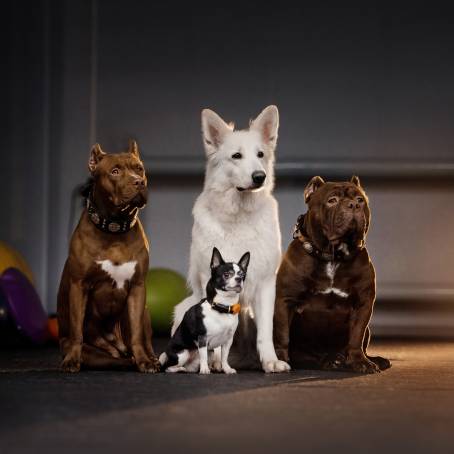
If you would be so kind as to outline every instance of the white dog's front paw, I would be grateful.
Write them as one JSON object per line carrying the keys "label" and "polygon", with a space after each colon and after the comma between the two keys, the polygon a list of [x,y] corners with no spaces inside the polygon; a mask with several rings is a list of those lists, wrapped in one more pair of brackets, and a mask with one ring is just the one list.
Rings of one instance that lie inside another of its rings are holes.
{"label": "white dog's front paw", "polygon": [[279,360],[275,359],[277,360],[263,361],[262,363],[262,367],[265,373],[277,373],[286,372],[290,371],[291,368],[290,368],[289,364],[284,361]]}
{"label": "white dog's front paw", "polygon": [[223,369],[222,369],[225,374],[236,374],[237,372],[236,370],[228,365],[226,366],[224,366]]}
{"label": "white dog's front paw", "polygon": [[209,365],[201,365],[200,367],[199,374],[210,374],[211,372],[209,367],[207,366]]}

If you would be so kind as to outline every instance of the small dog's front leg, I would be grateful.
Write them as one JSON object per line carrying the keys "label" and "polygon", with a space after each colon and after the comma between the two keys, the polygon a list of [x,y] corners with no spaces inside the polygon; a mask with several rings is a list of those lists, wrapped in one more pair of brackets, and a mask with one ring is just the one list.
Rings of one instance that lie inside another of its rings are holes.
{"label": "small dog's front leg", "polygon": [[79,372],[81,366],[83,335],[83,328],[87,299],[87,295],[84,291],[82,281],[80,280],[71,280],[68,297],[69,305],[69,326],[70,342],[61,366],[64,372]]}
{"label": "small dog's front leg", "polygon": [[208,365],[208,352],[206,339],[203,337],[199,337],[198,342],[198,349],[200,362],[200,366],[199,373],[202,374],[210,374],[210,369]]}
{"label": "small dog's front leg", "polygon": [[235,374],[236,370],[229,365],[228,362],[228,358],[231,346],[233,342],[233,334],[232,336],[221,348],[221,353],[222,369],[224,373],[229,374]]}

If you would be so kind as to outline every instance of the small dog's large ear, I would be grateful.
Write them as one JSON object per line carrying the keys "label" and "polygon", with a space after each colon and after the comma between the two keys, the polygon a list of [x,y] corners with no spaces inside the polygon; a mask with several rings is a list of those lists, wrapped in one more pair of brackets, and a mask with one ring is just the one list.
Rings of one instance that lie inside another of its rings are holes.
{"label": "small dog's large ear", "polygon": [[134,155],[139,158],[139,150],[137,142],[133,139],[130,139],[129,141],[129,145],[128,152]]}
{"label": "small dog's large ear", "polygon": [[210,266],[211,269],[217,268],[219,266],[225,263],[219,251],[215,246],[213,249],[211,261]]}
{"label": "small dog's large ear", "polygon": [[250,129],[257,130],[260,134],[264,144],[273,148],[276,146],[278,136],[279,120],[279,115],[278,108],[274,105],[270,105],[261,112],[256,119],[251,122]]}
{"label": "small dog's large ear", "polygon": [[233,131],[233,125],[225,123],[220,116],[210,109],[204,109],[201,114],[202,130],[202,138],[207,156],[209,156],[213,153],[216,152],[227,134]]}
{"label": "small dog's large ear", "polygon": [[306,204],[309,201],[312,194],[316,192],[321,186],[325,184],[325,181],[319,176],[314,176],[307,185],[304,191],[304,197]]}
{"label": "small dog's large ear", "polygon": [[351,177],[350,182],[354,184],[359,187],[361,187],[361,185],[360,180],[358,176],[355,175]]}
{"label": "small dog's large ear", "polygon": [[240,259],[238,263],[238,265],[242,268],[244,272],[246,272],[249,264],[250,258],[250,252],[246,252]]}
{"label": "small dog's large ear", "polygon": [[94,173],[98,164],[106,154],[102,151],[101,147],[97,142],[93,147],[91,151],[89,160],[88,164],[89,172]]}

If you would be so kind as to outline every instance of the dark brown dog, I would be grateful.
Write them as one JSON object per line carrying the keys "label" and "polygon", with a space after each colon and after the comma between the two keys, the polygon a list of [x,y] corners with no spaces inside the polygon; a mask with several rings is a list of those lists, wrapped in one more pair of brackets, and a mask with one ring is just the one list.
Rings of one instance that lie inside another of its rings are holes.
{"label": "dark brown dog", "polygon": [[149,246],[141,224],[137,216],[139,209],[145,206],[147,199],[147,181],[136,143],[131,141],[129,151],[118,154],[105,154],[97,143],[91,151],[89,166],[93,181],[87,200],[87,206],[71,239],[69,255],[64,267],[59,290],[57,308],[61,351],[63,356],[62,369],[68,372],[78,372],[82,364],[86,368],[127,368],[135,365],[141,372],[156,372],[160,366],[151,346],[151,327],[148,313],[145,309],[145,288],[144,281],[149,262]]}
{"label": "dark brown dog", "polygon": [[390,362],[385,358],[368,356],[366,351],[370,337],[369,323],[375,299],[375,272],[364,244],[370,221],[370,214],[367,197],[357,177],[352,177],[350,182],[325,182],[318,175],[310,181],[304,193],[309,212],[299,218],[295,229],[294,238],[284,256],[278,272],[274,325],[275,348],[279,359],[291,362],[294,367],[303,367],[329,369],[346,369],[364,373],[374,373],[390,367]]}

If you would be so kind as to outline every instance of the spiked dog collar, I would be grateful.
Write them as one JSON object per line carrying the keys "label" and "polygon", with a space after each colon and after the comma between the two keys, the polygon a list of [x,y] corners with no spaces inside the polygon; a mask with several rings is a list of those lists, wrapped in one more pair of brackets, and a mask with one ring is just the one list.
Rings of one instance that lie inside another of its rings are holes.
{"label": "spiked dog collar", "polygon": [[327,261],[345,261],[350,260],[363,248],[358,246],[351,251],[345,242],[341,243],[338,247],[331,252],[323,251],[317,248],[313,242],[308,237],[304,228],[304,222],[305,214],[301,214],[298,218],[293,231],[293,238],[297,239],[301,242],[306,253],[320,260]]}
{"label": "spiked dog collar", "polygon": [[110,217],[106,217],[101,215],[91,200],[90,194],[86,200],[87,213],[90,220],[98,229],[106,233],[126,233],[134,226],[137,221],[137,215],[139,210],[136,206],[129,211],[125,210],[125,214],[120,216]]}

